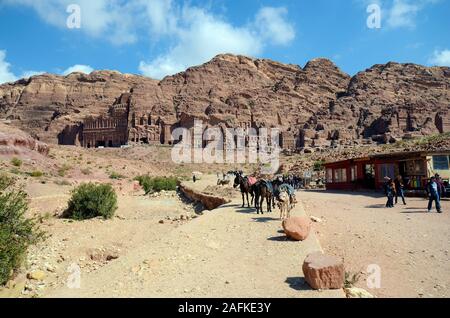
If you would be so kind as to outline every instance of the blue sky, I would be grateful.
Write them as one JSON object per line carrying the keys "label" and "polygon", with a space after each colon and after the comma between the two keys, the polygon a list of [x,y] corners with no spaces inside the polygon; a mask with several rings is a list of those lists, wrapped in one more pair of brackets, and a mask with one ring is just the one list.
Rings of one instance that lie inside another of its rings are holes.
{"label": "blue sky", "polygon": [[[227,52],[303,65],[309,60],[318,57],[330,58],[343,70],[352,75],[375,64],[391,61],[450,66],[450,0],[247,0],[243,1],[233,0],[186,1],[162,0],[0,0],[0,83],[43,72],[66,74],[72,71],[88,72],[92,70],[107,69],[159,78],[207,61],[217,54]],[[377,11],[367,12],[368,5],[377,5],[380,10],[380,28],[368,28],[367,20]],[[68,6],[74,4],[79,8],[80,28],[68,28],[67,18],[78,18],[77,11],[67,12]]]}

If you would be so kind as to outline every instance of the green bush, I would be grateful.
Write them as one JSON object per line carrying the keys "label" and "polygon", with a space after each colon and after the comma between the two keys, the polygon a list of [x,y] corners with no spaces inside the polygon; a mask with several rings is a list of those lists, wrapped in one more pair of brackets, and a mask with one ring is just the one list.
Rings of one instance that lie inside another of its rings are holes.
{"label": "green bush", "polygon": [[110,176],[110,179],[119,180],[124,179],[127,177],[116,172],[111,172],[109,178]]}
{"label": "green bush", "polygon": [[4,175],[0,175],[0,285],[4,285],[10,279],[12,274],[20,267],[26,255],[27,250],[29,246],[36,243],[43,237],[43,233],[38,228],[34,219],[28,219],[24,216],[28,208],[26,193],[15,187],[15,180]]}
{"label": "green bush", "polygon": [[106,219],[112,218],[117,208],[117,196],[112,186],[108,184],[97,185],[92,183],[86,183],[88,184],[83,184],[73,190],[71,198],[68,205],[68,208],[64,214],[65,217],[77,220],[82,220],[94,218],[100,216]]}
{"label": "green bush", "polygon": [[175,191],[178,183],[178,179],[174,177],[155,177],[153,178],[147,175],[142,175],[144,176],[139,176],[135,178],[140,184],[143,188],[146,194],[157,192],[166,191]]}
{"label": "green bush", "polygon": [[38,178],[43,176],[44,174],[43,172],[39,171],[34,171],[28,174],[32,177]]}
{"label": "green bush", "polygon": [[13,174],[19,175],[21,173],[19,169],[17,168],[13,168],[9,171]]}
{"label": "green bush", "polygon": [[325,168],[324,167],[325,162],[323,161],[318,161],[314,162],[314,171],[321,171]]}
{"label": "green bush", "polygon": [[21,167],[22,165],[22,160],[18,159],[20,158],[14,157],[11,161],[12,164],[16,167]]}

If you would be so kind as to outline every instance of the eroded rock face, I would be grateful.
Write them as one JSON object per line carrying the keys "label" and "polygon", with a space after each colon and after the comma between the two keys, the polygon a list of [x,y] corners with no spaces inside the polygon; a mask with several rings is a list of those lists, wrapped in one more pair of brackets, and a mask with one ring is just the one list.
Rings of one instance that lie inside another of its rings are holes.
{"label": "eroded rock face", "polygon": [[0,155],[21,155],[25,153],[31,152],[35,152],[44,155],[48,155],[49,151],[48,145],[42,142],[36,140],[27,134],[13,127],[0,123]]}
{"label": "eroded rock face", "polygon": [[326,255],[321,252],[316,252],[308,255],[303,264],[303,271],[306,281],[312,288],[317,290],[338,289],[343,288],[345,274],[343,261],[337,257]]}
{"label": "eroded rock face", "polygon": [[167,122],[187,123],[191,117],[201,118],[210,125],[225,124],[235,127],[253,120],[258,126],[277,127],[296,135],[298,145],[302,147],[325,147],[347,144],[360,139],[389,134],[389,138],[379,137],[382,142],[394,138],[401,138],[406,134],[421,135],[450,131],[450,67],[427,67],[411,64],[390,63],[383,65],[376,65],[351,78],[327,59],[315,59],[307,63],[304,68],[272,61],[225,54],[216,57],[209,62],[158,81],[141,76],[122,74],[111,71],[99,71],[88,74],[74,73],[64,77],[47,74],[36,76],[13,83],[0,85],[0,118],[12,120],[12,124],[26,131],[39,140],[51,143],[75,143],[80,124],[85,117],[104,114],[121,94],[130,92],[134,109],[163,119]]}
{"label": "eroded rock face", "polygon": [[282,225],[285,233],[288,237],[294,240],[301,241],[306,240],[310,233],[312,224],[311,220],[305,217],[292,217],[283,221]]}

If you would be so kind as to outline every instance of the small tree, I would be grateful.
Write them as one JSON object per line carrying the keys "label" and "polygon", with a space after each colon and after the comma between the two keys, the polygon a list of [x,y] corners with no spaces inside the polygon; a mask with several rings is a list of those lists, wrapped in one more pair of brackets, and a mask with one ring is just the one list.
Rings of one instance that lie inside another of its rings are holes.
{"label": "small tree", "polygon": [[34,244],[43,238],[43,232],[39,230],[34,219],[29,219],[24,216],[29,207],[26,199],[27,196],[25,192],[15,186],[15,180],[5,175],[0,175],[0,285],[4,285],[11,277],[11,276],[21,265],[26,255],[27,250],[30,245]]}
{"label": "small tree", "polygon": [[68,208],[63,216],[77,220],[82,220],[94,218],[100,216],[106,219],[112,218],[117,208],[117,196],[113,188],[110,184],[104,184],[98,185],[91,183],[83,184],[78,187],[72,192],[72,196],[69,202]]}

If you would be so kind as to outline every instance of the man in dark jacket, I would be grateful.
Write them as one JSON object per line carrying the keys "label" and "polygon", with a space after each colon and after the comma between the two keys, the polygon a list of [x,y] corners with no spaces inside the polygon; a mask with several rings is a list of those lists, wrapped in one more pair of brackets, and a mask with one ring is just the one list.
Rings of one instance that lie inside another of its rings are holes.
{"label": "man in dark jacket", "polygon": [[402,177],[399,175],[395,180],[395,186],[396,190],[395,199],[395,204],[399,203],[398,202],[398,197],[400,196],[402,199],[404,205],[406,205],[406,203],[404,193],[404,185]]}
{"label": "man in dark jacket", "polygon": [[388,177],[385,177],[386,182],[385,182],[384,186],[385,194],[387,197],[387,199],[386,208],[392,208],[394,207],[394,203],[395,187],[394,183],[392,179]]}
{"label": "man in dark jacket", "polygon": [[437,177],[432,177],[429,182],[427,186],[427,192],[429,196],[428,212],[431,212],[433,203],[433,201],[435,202],[437,211],[438,213],[442,213],[441,207],[440,200],[442,193],[442,189],[440,184],[436,178]]}

